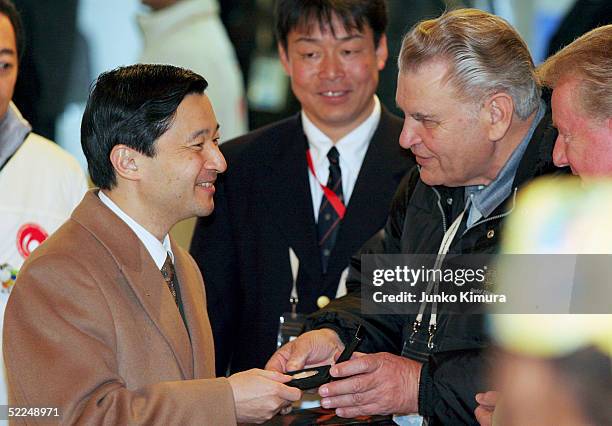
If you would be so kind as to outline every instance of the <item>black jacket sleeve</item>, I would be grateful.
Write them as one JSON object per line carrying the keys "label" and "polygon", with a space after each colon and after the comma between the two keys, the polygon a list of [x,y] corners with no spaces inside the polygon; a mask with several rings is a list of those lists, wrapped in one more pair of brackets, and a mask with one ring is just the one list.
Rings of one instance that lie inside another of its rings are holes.
{"label": "black jacket sleeve", "polygon": [[491,367],[493,356],[484,350],[466,350],[437,353],[431,356],[428,362],[424,364],[421,372],[418,405],[420,414],[431,419],[430,424],[435,425],[478,425],[473,413],[478,404],[475,400],[475,394],[490,390],[484,381],[485,374]]}

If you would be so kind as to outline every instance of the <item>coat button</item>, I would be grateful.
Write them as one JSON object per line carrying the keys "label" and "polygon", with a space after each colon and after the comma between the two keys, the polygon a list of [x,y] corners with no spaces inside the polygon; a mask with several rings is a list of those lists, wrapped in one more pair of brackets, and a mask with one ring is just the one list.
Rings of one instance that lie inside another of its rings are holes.
{"label": "coat button", "polygon": [[487,233],[487,237],[488,239],[492,239],[494,237],[495,233],[496,232],[492,229],[489,229]]}
{"label": "coat button", "polygon": [[329,297],[323,295],[317,298],[317,305],[320,309],[325,307],[326,306],[330,303],[330,301]]}

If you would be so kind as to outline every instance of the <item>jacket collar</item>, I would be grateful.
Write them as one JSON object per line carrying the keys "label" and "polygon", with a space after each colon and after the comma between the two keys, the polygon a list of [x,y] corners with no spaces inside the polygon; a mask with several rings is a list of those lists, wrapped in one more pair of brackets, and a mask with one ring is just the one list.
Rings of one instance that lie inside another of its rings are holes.
{"label": "jacket collar", "polygon": [[[552,156],[555,141],[558,133],[552,124],[552,114],[549,103],[544,100],[546,106],[545,113],[537,125],[521,159],[518,166],[512,186],[514,188],[520,188],[531,181],[535,177],[556,172],[562,172],[562,169],[557,168],[554,164]],[[441,194],[442,198],[449,197],[463,200],[465,196],[456,194],[459,192],[465,193],[465,187],[450,187],[438,185],[434,187]]]}
{"label": "jacket collar", "polygon": [[0,170],[7,161],[17,151],[31,131],[31,126],[23,117],[13,102],[10,102],[6,115],[0,119]]}
{"label": "jacket collar", "polygon": [[[71,219],[83,226],[106,250],[114,260],[132,290],[146,312],[166,340],[173,351],[184,378],[192,378],[194,367],[190,339],[175,303],[160,272],[149,253],[136,235],[123,220],[102,203],[97,194],[98,188],[88,191],[83,200],[72,213]],[[175,258],[175,268],[182,289],[188,274],[184,257],[178,254]],[[187,323],[197,325],[197,320],[193,316],[192,300],[184,301]],[[175,255],[180,251],[171,239],[172,248]],[[188,295],[190,291],[183,291],[182,294]]]}
{"label": "jacket collar", "polygon": [[536,177],[541,175],[554,173],[563,174],[567,172],[567,169],[561,169],[554,165],[553,158],[553,150],[557,135],[557,131],[552,124],[552,113],[549,102],[544,99],[546,103],[546,112],[536,128],[523,156],[519,164],[514,181],[513,186],[519,189]]}

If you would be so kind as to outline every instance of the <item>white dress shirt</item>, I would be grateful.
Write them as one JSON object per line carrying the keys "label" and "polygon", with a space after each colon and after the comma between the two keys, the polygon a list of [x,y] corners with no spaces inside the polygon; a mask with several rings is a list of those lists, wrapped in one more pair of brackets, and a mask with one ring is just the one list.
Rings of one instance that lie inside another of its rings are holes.
{"label": "white dress shirt", "polygon": [[156,265],[160,271],[165,261],[168,253],[170,255],[173,262],[174,262],[174,256],[172,252],[169,237],[167,234],[164,238],[163,243],[159,241],[156,237],[135,221],[120,208],[105,194],[99,190],[98,195],[101,201],[129,226],[141,241],[153,259]]}
{"label": "white dress shirt", "polygon": [[329,161],[326,155],[333,145],[339,151],[339,162],[342,175],[342,187],[345,204],[347,207],[371,139],[376,130],[380,120],[381,108],[378,98],[374,96],[375,104],[372,112],[368,118],[356,128],[335,143],[319,129],[313,123],[302,110],[301,114],[303,129],[308,141],[311,156],[316,176],[309,172],[309,179],[315,222],[317,222],[319,209],[323,195],[323,191],[318,183],[326,185],[329,175]]}

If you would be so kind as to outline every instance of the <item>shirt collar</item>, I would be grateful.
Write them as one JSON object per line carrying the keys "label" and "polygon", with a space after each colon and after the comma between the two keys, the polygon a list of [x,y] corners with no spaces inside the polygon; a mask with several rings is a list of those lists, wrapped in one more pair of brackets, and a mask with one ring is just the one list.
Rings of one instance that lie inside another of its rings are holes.
{"label": "shirt collar", "polygon": [[374,107],[372,112],[366,120],[346,135],[333,144],[332,140],[326,135],[311,121],[302,109],[301,115],[303,130],[307,138],[313,163],[316,167],[322,163],[327,161],[327,154],[332,145],[336,147],[340,155],[341,160],[350,166],[360,168],[363,158],[365,152],[373,135],[377,128],[381,117],[381,105],[378,97],[374,94]]}
{"label": "shirt collar", "polygon": [[7,112],[0,122],[0,169],[17,150],[31,131],[31,126],[23,117],[13,102],[10,102]]}
{"label": "shirt collar", "polygon": [[535,117],[528,131],[516,149],[514,150],[506,164],[503,166],[495,180],[486,186],[480,185],[469,186],[465,187],[465,193],[466,201],[471,203],[470,213],[468,219],[468,227],[472,225],[482,217],[487,218],[511,193],[513,184],[517,169],[536,128],[543,117],[546,110],[545,103],[541,100]]}
{"label": "shirt collar", "polygon": [[174,263],[174,258],[168,234],[164,238],[163,243],[159,241],[156,237],[139,224],[128,215],[102,191],[98,191],[98,196],[103,203],[130,227],[143,244],[153,259],[158,269],[161,269],[165,261],[169,253]]}

